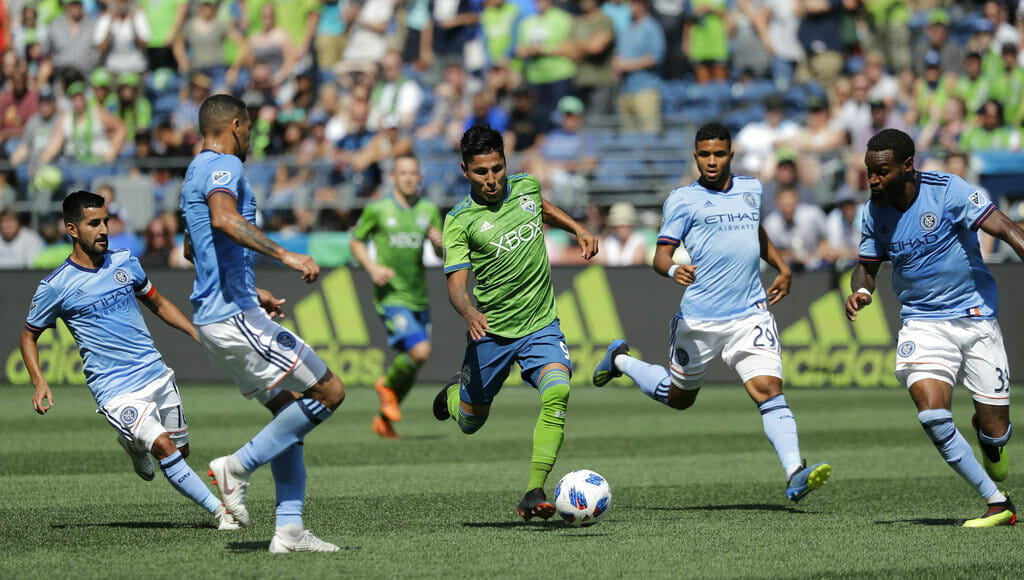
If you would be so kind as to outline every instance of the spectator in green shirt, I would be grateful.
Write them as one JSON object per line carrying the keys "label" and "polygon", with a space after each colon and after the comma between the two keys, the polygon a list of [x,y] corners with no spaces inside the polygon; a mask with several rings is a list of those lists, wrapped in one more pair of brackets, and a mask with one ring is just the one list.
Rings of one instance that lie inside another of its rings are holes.
{"label": "spectator in green shirt", "polygon": [[576,66],[571,57],[574,53],[572,44],[569,40],[573,24],[572,16],[565,11],[553,5],[552,0],[537,0],[538,13],[523,19],[519,29],[515,51],[517,57],[524,59],[524,72],[526,81],[536,93],[538,106],[545,110],[554,110],[560,99],[570,93],[572,88],[572,80],[576,75]]}
{"label": "spectator in green shirt", "polygon": [[978,112],[977,120],[981,124],[968,130],[961,136],[960,147],[962,151],[969,152],[988,150],[1017,150],[1020,146],[1020,135],[1017,129],[1004,124],[1003,107],[999,102],[993,99],[988,99]]}

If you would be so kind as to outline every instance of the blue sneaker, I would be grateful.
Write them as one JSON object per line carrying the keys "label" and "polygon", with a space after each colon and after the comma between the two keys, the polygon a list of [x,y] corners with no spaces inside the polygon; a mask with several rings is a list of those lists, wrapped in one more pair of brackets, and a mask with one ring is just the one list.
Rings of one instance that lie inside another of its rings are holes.
{"label": "blue sneaker", "polygon": [[593,372],[592,380],[594,385],[598,387],[603,387],[613,379],[622,375],[622,372],[617,369],[613,363],[615,356],[621,354],[628,354],[629,350],[628,344],[623,339],[615,339],[609,346],[606,353],[598,363]]}
{"label": "blue sneaker", "polygon": [[795,502],[797,502],[812,491],[824,485],[828,480],[831,474],[832,469],[830,465],[825,463],[820,463],[807,467],[805,462],[803,468],[792,476],[789,481],[787,486],[786,493],[787,498]]}

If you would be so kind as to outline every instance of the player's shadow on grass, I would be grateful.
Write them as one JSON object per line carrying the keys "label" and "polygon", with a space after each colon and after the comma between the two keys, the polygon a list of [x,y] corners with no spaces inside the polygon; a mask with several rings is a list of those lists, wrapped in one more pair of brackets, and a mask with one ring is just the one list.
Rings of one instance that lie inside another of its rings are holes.
{"label": "player's shadow on grass", "polygon": [[[251,542],[229,542],[227,545],[227,549],[234,553],[267,552],[269,549],[270,541],[253,541]],[[360,550],[361,547],[341,546],[339,550],[343,551]]]}
{"label": "player's shadow on grass", "polygon": [[642,507],[638,508],[655,511],[728,511],[735,510],[784,512],[798,514],[809,513],[791,506],[775,504],[731,504],[729,505],[713,505],[681,507],[666,507],[662,506],[652,507]]}
{"label": "player's shadow on grass", "polygon": [[140,529],[199,529],[213,527],[208,523],[164,522],[107,522],[103,523],[56,524],[51,525],[51,529],[85,528],[92,527],[127,528]]}
{"label": "player's shadow on grass", "polygon": [[962,524],[962,520],[959,520],[951,518],[918,518],[914,519],[892,520],[874,522],[875,524],[884,525],[888,525],[908,523],[917,525],[932,526],[957,526]]}
{"label": "player's shadow on grass", "polygon": [[528,522],[518,521],[506,521],[502,522],[463,522],[463,527],[474,528],[483,528],[512,529],[523,528],[538,532],[549,532],[558,529],[565,529],[568,527],[558,522],[532,521]]}

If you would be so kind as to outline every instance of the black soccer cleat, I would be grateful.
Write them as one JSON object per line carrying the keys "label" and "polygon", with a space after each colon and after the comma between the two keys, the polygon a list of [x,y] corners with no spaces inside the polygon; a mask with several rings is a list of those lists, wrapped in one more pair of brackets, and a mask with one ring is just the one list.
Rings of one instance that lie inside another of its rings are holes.
{"label": "black soccer cleat", "polygon": [[524,521],[528,521],[535,516],[547,520],[555,514],[556,510],[555,506],[547,500],[546,495],[543,489],[539,487],[530,490],[526,493],[517,508],[517,513],[524,518]]}
{"label": "black soccer cleat", "polygon": [[448,390],[451,386],[459,384],[462,375],[455,375],[442,388],[435,397],[433,404],[433,413],[435,418],[440,421],[447,421],[451,416],[448,406]]}

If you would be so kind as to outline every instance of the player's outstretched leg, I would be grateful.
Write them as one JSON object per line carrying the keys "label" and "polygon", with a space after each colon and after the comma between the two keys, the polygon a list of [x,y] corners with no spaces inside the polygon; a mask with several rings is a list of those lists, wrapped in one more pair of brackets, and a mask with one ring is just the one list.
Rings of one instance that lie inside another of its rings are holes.
{"label": "player's outstretched leg", "polygon": [[982,453],[983,465],[987,474],[995,481],[1004,481],[1008,475],[1009,463],[1008,455],[1003,451],[1012,433],[1012,424],[1008,424],[1006,433],[1000,437],[992,437],[986,434],[978,425],[977,414],[973,414],[972,419],[972,425],[976,432]]}
{"label": "player's outstretched leg", "polygon": [[304,503],[306,483],[306,472],[303,455],[304,447],[303,442],[297,442],[280,455],[274,458],[270,463],[275,484],[276,496],[276,525],[275,534],[269,546],[270,553],[315,552],[334,552],[339,550],[338,546],[321,540],[304,528],[302,515]]}
{"label": "player's outstretched leg", "polygon": [[140,478],[146,481],[150,481],[154,479],[155,475],[155,467],[151,456],[149,452],[137,448],[134,442],[128,440],[124,435],[118,434],[117,439],[118,442],[132,460],[134,471]]}
{"label": "player's outstretched leg", "polygon": [[629,347],[625,340],[620,339],[616,339],[608,347],[605,354],[600,360],[595,367],[592,376],[592,381],[595,386],[602,387],[615,378],[619,377],[623,374],[614,363],[616,355],[628,355],[629,351]]}
{"label": "player's outstretched leg", "polygon": [[527,492],[516,511],[527,521],[535,516],[548,520],[554,513],[554,507],[546,498],[543,487],[556,459],[564,437],[564,428],[567,404],[570,391],[570,376],[567,369],[560,365],[545,372],[539,377],[537,387],[541,397],[541,409],[535,428],[533,440],[533,452]]}
{"label": "player's outstretched leg", "polygon": [[955,426],[951,411],[947,409],[927,409],[918,413],[919,421],[943,458],[963,479],[973,486],[989,505],[989,510],[980,518],[968,521],[970,527],[986,527],[998,525],[1011,525],[1016,522],[1015,509],[977,460],[969,444]]}
{"label": "player's outstretched leg", "polygon": [[[779,394],[757,404],[761,414],[764,432],[777,454],[778,459],[785,472],[787,480],[786,497],[796,502],[826,483],[831,473],[831,465],[820,463],[807,467],[801,457],[796,421],[783,394]],[[755,377],[747,388],[753,388],[759,377]]]}

